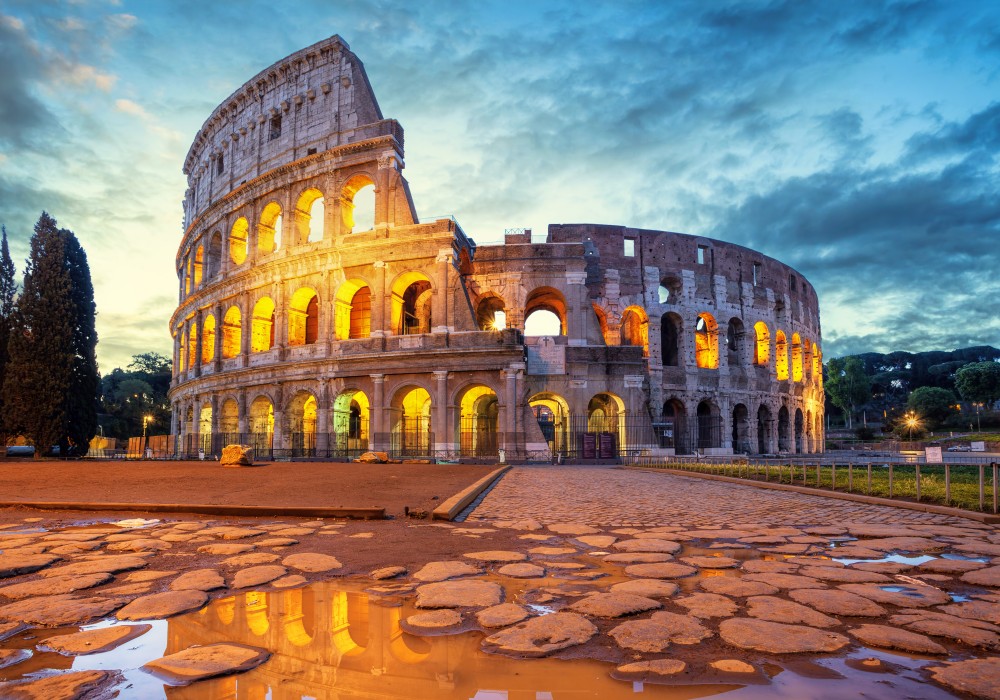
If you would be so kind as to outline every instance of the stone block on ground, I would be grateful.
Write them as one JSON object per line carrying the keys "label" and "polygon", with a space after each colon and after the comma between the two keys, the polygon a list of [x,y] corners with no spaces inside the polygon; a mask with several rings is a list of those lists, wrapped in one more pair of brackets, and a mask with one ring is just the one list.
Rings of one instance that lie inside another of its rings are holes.
{"label": "stone block on ground", "polygon": [[243,672],[259,666],[271,656],[266,650],[234,643],[225,642],[193,647],[149,662],[141,668],[176,685],[185,685],[203,679]]}
{"label": "stone block on ground", "polygon": [[226,467],[253,466],[253,461],[251,456],[253,449],[251,446],[232,444],[224,447],[220,459],[220,465]]}

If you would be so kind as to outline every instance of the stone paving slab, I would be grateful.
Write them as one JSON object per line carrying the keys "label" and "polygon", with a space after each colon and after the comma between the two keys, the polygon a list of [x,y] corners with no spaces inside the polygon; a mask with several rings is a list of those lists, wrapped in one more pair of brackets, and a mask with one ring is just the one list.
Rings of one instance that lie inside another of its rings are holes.
{"label": "stone paving slab", "polygon": [[743,523],[815,525],[838,525],[843,523],[966,524],[970,522],[964,518],[790,492],[764,490],[749,486],[667,474],[658,474],[605,467],[547,467],[513,467],[493,488],[467,518],[471,521],[506,519],[537,519],[547,522],[565,521],[607,526],[689,525],[711,527]]}

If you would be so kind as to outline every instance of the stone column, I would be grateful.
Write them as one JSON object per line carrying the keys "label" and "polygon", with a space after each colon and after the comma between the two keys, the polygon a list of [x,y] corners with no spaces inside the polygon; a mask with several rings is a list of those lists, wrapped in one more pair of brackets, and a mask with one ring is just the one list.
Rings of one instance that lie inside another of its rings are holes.
{"label": "stone column", "polygon": [[273,413],[274,425],[272,439],[273,450],[281,450],[285,449],[284,413],[284,403],[281,383],[277,383],[274,395]]}
{"label": "stone column", "polygon": [[180,338],[180,334],[175,333],[173,337],[174,355],[174,359],[173,374],[175,382],[180,380],[180,368],[183,364],[180,352],[181,354],[184,350],[181,345]]}
{"label": "stone column", "polygon": [[387,451],[389,442],[385,423],[384,385],[385,374],[370,374],[373,384],[369,413],[369,451]]}
{"label": "stone column", "polygon": [[222,367],[221,349],[224,320],[224,311],[223,307],[220,303],[215,305],[214,312],[216,322],[215,327],[215,334],[213,342],[213,367],[216,372],[220,371]]}
{"label": "stone column", "polygon": [[320,379],[316,396],[317,400],[316,444],[317,456],[327,456],[329,448],[330,415],[329,382],[325,379]]}
{"label": "stone column", "polygon": [[195,377],[199,377],[201,373],[203,354],[203,333],[204,329],[203,318],[203,312],[200,308],[196,313],[193,322],[196,332],[195,355],[194,361],[192,367]]}
{"label": "stone column", "polygon": [[647,415],[645,393],[643,389],[646,379],[644,375],[625,375],[624,379],[626,420],[625,427],[625,434],[618,437],[622,441],[618,449],[647,448],[656,447],[651,428],[647,430],[639,431],[633,427],[632,435],[636,436],[640,441],[635,444],[628,444],[629,435],[628,430],[629,424],[637,425],[648,420]]}
{"label": "stone column", "polygon": [[504,381],[504,417],[502,443],[508,457],[519,456],[523,451],[523,447],[518,439],[517,419],[520,408],[517,399],[517,379],[523,372],[523,367],[519,369],[516,365],[512,365],[506,370],[500,371]]}
{"label": "stone column", "polygon": [[387,335],[388,331],[387,315],[391,320],[391,314],[387,314],[388,302],[386,284],[386,263],[382,261],[375,261],[373,265],[375,269],[375,276],[374,289],[372,289],[371,312],[371,337],[381,337]]}
{"label": "stone column", "polygon": [[452,268],[453,252],[450,247],[439,250],[436,260],[435,279],[435,288],[432,303],[432,324],[431,333],[445,333],[453,328],[450,312],[449,296],[450,292],[450,272]]}
{"label": "stone column", "polygon": [[585,285],[586,271],[566,271],[567,289],[567,325],[568,345],[573,346],[583,346],[587,344],[589,314],[586,313],[586,307],[589,306],[587,299],[587,290]]}
{"label": "stone column", "polygon": [[237,420],[237,430],[241,435],[245,435],[250,432],[248,425],[248,416],[247,393],[245,389],[241,389],[238,393],[237,398],[238,411]]}
{"label": "stone column", "polygon": [[448,381],[449,373],[446,369],[432,372],[435,382],[435,389],[432,407],[432,430],[434,434],[434,448],[436,455],[450,457],[456,449],[454,438],[454,432],[451,428],[449,418],[448,393]]}
{"label": "stone column", "polygon": [[275,341],[274,346],[280,348],[282,352],[287,347],[288,341],[289,310],[286,289],[286,285],[284,281],[279,281],[276,283],[277,289],[277,294],[275,294],[275,306],[274,323],[277,327],[274,334]]}
{"label": "stone column", "polygon": [[241,359],[240,366],[244,367],[248,367],[250,363],[249,358],[251,350],[252,331],[253,323],[253,308],[251,304],[251,295],[247,292],[242,295],[243,302],[242,304],[241,335]]}

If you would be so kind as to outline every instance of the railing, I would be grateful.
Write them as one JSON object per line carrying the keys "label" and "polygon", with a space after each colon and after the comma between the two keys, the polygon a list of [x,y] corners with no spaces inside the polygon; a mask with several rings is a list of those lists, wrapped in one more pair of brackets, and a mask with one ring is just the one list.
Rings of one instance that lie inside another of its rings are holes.
{"label": "railing", "polygon": [[896,462],[860,464],[816,457],[796,462],[785,460],[735,460],[717,461],[695,458],[658,458],[638,456],[627,461],[632,466],[657,469],[672,469],[707,474],[714,474],[748,480],[804,486],[819,490],[837,491],[909,501],[933,503],[981,512],[1000,513],[1000,485],[997,461],[986,464],[903,464]]}

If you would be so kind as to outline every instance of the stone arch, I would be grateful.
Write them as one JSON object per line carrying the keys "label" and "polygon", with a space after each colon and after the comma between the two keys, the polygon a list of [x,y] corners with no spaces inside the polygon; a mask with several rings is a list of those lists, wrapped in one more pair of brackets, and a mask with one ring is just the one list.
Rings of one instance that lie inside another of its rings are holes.
{"label": "stone arch", "polygon": [[315,187],[309,187],[300,194],[297,200],[295,213],[298,243],[308,243],[320,241],[325,237],[324,223],[325,213],[325,202],[323,193]]}
{"label": "stone arch", "polygon": [[399,335],[430,333],[432,321],[431,312],[433,292],[430,280],[422,272],[410,271],[398,276],[392,285],[391,316],[391,326],[395,333]]}
{"label": "stone arch", "polygon": [[182,327],[180,330],[177,356],[178,372],[183,373],[187,367],[187,337],[186,330]]}
{"label": "stone arch", "polygon": [[235,435],[239,433],[239,408],[237,400],[231,397],[225,399],[221,405],[219,419],[219,432],[225,435]]}
{"label": "stone arch", "polygon": [[222,359],[228,359],[236,357],[240,355],[242,351],[242,315],[239,307],[235,305],[229,307],[225,314],[222,327],[221,350]]}
{"label": "stone arch", "polygon": [[776,332],[775,351],[775,367],[776,377],[780,382],[789,379],[788,354],[788,346],[785,334],[781,329]]}
{"label": "stone arch", "polygon": [[209,313],[203,318],[202,333],[202,345],[201,364],[205,365],[211,363],[215,357],[216,318],[213,314]]}
{"label": "stone arch", "polygon": [[280,249],[283,220],[281,205],[275,201],[271,201],[262,209],[258,224],[257,247],[259,254],[268,255]]}
{"label": "stone arch", "polygon": [[540,392],[529,398],[528,404],[534,415],[542,434],[552,453],[565,455],[568,451],[570,410],[568,402],[561,396],[550,392]]}
{"label": "stone arch", "polygon": [[598,433],[598,456],[603,457],[608,457],[608,449],[602,449],[600,442],[601,433],[613,435],[613,443],[610,447],[615,456],[618,456],[625,447],[625,405],[623,400],[615,394],[608,392],[603,392],[593,396],[588,403],[587,410],[587,433]]}
{"label": "stone arch", "polygon": [[750,454],[753,450],[751,445],[750,424],[750,419],[748,407],[742,403],[738,403],[734,406],[732,418],[732,446],[735,453]]}
{"label": "stone arch", "polygon": [[197,354],[197,347],[198,329],[197,324],[193,321],[188,322],[188,347],[187,366],[191,369],[195,368],[199,363],[200,359]]}
{"label": "stone arch", "polygon": [[790,441],[790,432],[791,428],[790,423],[790,415],[787,407],[783,405],[779,408],[778,415],[778,451],[784,453],[790,452],[792,448]]}
{"label": "stone arch", "polygon": [[682,280],[678,277],[674,275],[667,275],[661,279],[658,289],[658,304],[676,303],[679,299],[683,286]]}
{"label": "stone arch", "polygon": [[698,368],[713,369],[719,369],[719,348],[718,325],[713,316],[706,311],[698,315],[695,331],[696,364]]}
{"label": "stone arch", "polygon": [[480,298],[476,307],[476,313],[477,327],[481,330],[502,330],[507,327],[507,322],[505,304],[504,299],[494,293],[490,293]]}
{"label": "stone arch", "polygon": [[812,343],[812,350],[813,376],[813,381],[822,387],[823,374],[822,367],[822,355],[816,343]]}
{"label": "stone arch", "polygon": [[799,333],[793,333],[791,344],[791,377],[793,382],[803,382],[803,352],[801,339]]}
{"label": "stone arch", "polygon": [[[357,230],[369,230],[374,227],[375,217],[375,181],[369,174],[356,174],[347,180],[341,190],[340,197],[340,204],[342,219],[342,231],[346,233],[353,233],[357,225],[366,226]],[[369,208],[369,196],[363,194],[371,189],[370,206]],[[361,201],[357,198],[361,194]]]}
{"label": "stone arch", "polygon": [[206,260],[206,276],[210,278],[214,278],[220,275],[222,270],[222,235],[220,231],[215,231],[211,237],[208,248]]}
{"label": "stone arch", "polygon": [[804,441],[805,436],[803,411],[800,408],[796,408],[794,415],[794,453],[801,454],[806,452]]}
{"label": "stone arch", "polygon": [[316,593],[312,587],[301,588],[286,591],[282,597],[285,607],[283,618],[284,635],[294,646],[304,647],[312,643],[315,631],[316,605]]}
{"label": "stone arch", "polygon": [[289,303],[288,313],[288,346],[295,346],[313,344],[318,340],[319,315],[319,298],[315,290],[309,287],[301,287],[293,293]]}
{"label": "stone arch", "polygon": [[760,366],[768,366],[770,362],[770,333],[766,324],[762,321],[757,321],[754,326],[755,339],[754,348],[754,364]]}
{"label": "stone arch", "polygon": [[682,324],[682,320],[680,316],[672,311],[661,315],[661,357],[663,366],[680,366],[681,353],[680,348],[680,343]]}
{"label": "stone arch", "polygon": [[245,606],[244,610],[246,618],[247,626],[254,635],[261,637],[265,636],[268,632],[270,627],[268,614],[269,604],[269,594],[265,592],[254,591],[245,593]]}
{"label": "stone arch", "polygon": [[676,454],[690,454],[692,450],[687,418],[687,410],[683,402],[675,396],[665,401],[662,408],[660,421],[661,427],[660,444],[664,447],[673,447]]}
{"label": "stone arch", "polygon": [[203,282],[204,252],[204,248],[203,244],[199,242],[195,249],[192,261],[192,291],[201,287]]}
{"label": "stone arch", "polygon": [[233,223],[229,236],[229,253],[231,261],[236,265],[241,265],[247,260],[249,227],[248,221],[245,217],[241,216]]}
{"label": "stone arch", "polygon": [[390,407],[391,416],[390,429],[393,453],[405,455],[426,455],[430,453],[433,441],[430,424],[432,403],[430,393],[423,387],[412,384],[405,384],[394,392]]}
{"label": "stone arch", "polygon": [[370,402],[365,392],[357,389],[347,389],[339,394],[334,401],[332,418],[334,438],[332,442],[339,454],[346,455],[360,454],[368,449],[369,435]]}
{"label": "stone arch", "polygon": [[528,321],[534,314],[542,314],[536,321],[544,319],[547,314],[551,314],[548,318],[554,326],[556,321],[552,317],[558,318],[559,335],[567,335],[567,306],[563,294],[555,288],[545,286],[536,288],[529,293],[526,299],[524,311],[524,326],[525,335],[549,335],[551,333],[535,332],[536,323],[532,323],[530,329]]}
{"label": "stone arch", "polygon": [[483,384],[473,384],[463,388],[458,395],[455,402],[459,406],[458,427],[460,452],[462,456],[473,457],[496,457],[499,447],[499,402],[496,390]]}
{"label": "stone arch", "polygon": [[598,323],[598,327],[606,345],[611,345],[612,344],[613,337],[609,330],[608,321],[608,314],[606,310],[596,303],[592,303],[592,307]]}
{"label": "stone arch", "polygon": [[285,434],[289,437],[293,457],[311,456],[315,454],[317,427],[318,402],[314,394],[306,390],[298,390],[288,402],[284,416],[287,427]]}
{"label": "stone arch", "polygon": [[270,350],[274,344],[275,304],[270,297],[264,296],[257,301],[253,310],[251,325],[251,352],[262,352]]}
{"label": "stone arch", "polygon": [[622,345],[635,346],[641,347],[643,351],[643,357],[649,357],[649,319],[644,309],[639,306],[633,305],[626,308],[623,313],[620,333]]}
{"label": "stone arch", "polygon": [[698,426],[698,450],[718,448],[722,446],[722,418],[717,404],[713,401],[707,399],[699,402],[696,410]]}
{"label": "stone arch", "polygon": [[274,407],[270,397],[263,395],[257,395],[250,404],[248,411],[248,431],[251,435],[252,444],[255,448],[270,450],[272,442],[274,429]]}
{"label": "stone arch", "polygon": [[773,420],[769,407],[762,403],[757,410],[757,448],[759,453],[764,454],[769,454],[774,452],[771,442],[771,431]]}
{"label": "stone arch", "polygon": [[744,325],[741,319],[737,317],[732,317],[727,324],[726,344],[727,348],[727,362],[730,367],[738,367],[744,365],[744,352],[745,332]]}
{"label": "stone arch", "polygon": [[371,331],[371,320],[372,298],[370,286],[365,280],[358,278],[352,278],[342,283],[339,287],[335,296],[335,337],[339,340],[353,339],[370,337]]}

